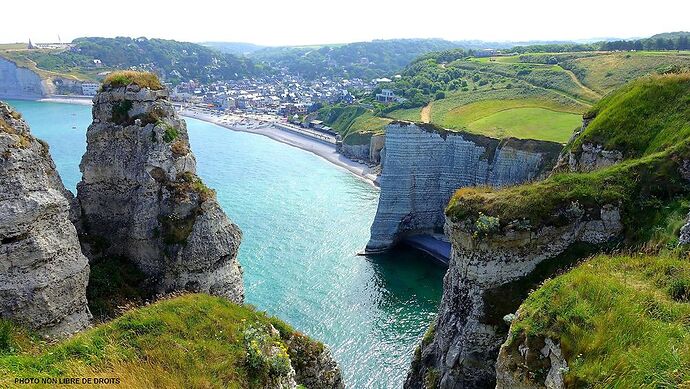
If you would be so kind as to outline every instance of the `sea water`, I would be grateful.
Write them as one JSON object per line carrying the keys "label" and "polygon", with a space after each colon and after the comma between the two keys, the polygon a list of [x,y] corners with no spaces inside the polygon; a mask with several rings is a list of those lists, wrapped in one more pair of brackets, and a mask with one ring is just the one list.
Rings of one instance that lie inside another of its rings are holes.
{"label": "sea water", "polygon": [[[378,201],[378,190],[368,183],[312,154],[258,135],[232,131],[212,124],[187,118],[191,148],[197,159],[198,173],[208,186],[216,190],[218,200],[227,214],[244,232],[238,259],[244,270],[246,302],[281,318],[297,329],[327,344],[342,368],[347,386],[354,388],[398,388],[402,385],[416,346],[436,313],[442,290],[443,269],[428,257],[412,251],[397,251],[385,256],[371,257],[357,256],[366,244]],[[24,101],[9,101],[30,123],[33,134],[49,143],[51,154],[66,187],[74,192],[81,177],[78,166],[85,149],[85,131],[91,120],[91,107],[68,104]]]}

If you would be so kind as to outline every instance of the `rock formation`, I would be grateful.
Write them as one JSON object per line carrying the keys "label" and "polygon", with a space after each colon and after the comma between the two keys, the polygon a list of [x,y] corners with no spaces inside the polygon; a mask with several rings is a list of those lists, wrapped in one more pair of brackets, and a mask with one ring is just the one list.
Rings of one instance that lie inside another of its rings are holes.
{"label": "rock formation", "polygon": [[312,389],[343,389],[344,385],[341,372],[329,349],[322,344],[314,341],[299,333],[294,333],[288,341],[288,352],[290,356],[292,365],[296,373],[295,380],[305,387]]}
{"label": "rock formation", "polygon": [[384,143],[385,139],[384,135],[372,135],[368,143],[360,144],[348,144],[344,142],[338,142],[336,146],[336,151],[353,160],[360,160],[372,164],[379,164],[381,161],[381,152],[384,147]]}
{"label": "rock formation", "polygon": [[[566,147],[564,151],[560,156],[556,165],[553,171],[587,172],[607,167],[615,164],[623,160],[623,153],[617,150],[607,150],[601,145],[587,142],[576,148]],[[582,126],[579,130],[575,131],[568,144],[574,143],[577,139],[585,130],[594,117],[583,118]]]}
{"label": "rock formation", "polygon": [[13,62],[0,57],[0,97],[7,98],[37,98],[45,96],[48,92],[49,82],[44,82],[38,74],[26,68],[19,67]]}
{"label": "rock formation", "polygon": [[561,347],[549,338],[528,339],[524,338],[518,342],[506,343],[501,347],[496,366],[496,389],[538,389],[542,388],[553,389],[565,389],[563,374],[568,371],[568,365],[564,357]]}
{"label": "rock formation", "polygon": [[114,83],[108,84],[107,79],[102,91],[94,98],[93,121],[87,131],[87,149],[80,166],[83,176],[78,186],[78,199],[81,205],[85,247],[89,256],[123,256],[134,262],[150,279],[151,290],[156,293],[184,290],[209,293],[226,297],[235,302],[243,302],[242,272],[236,258],[241,238],[241,230],[229,220],[215,199],[215,193],[204,185],[196,175],[196,161],[190,149],[185,121],[179,118],[168,98],[167,92],[161,88],[140,87],[136,82]]}
{"label": "rock formation", "polygon": [[441,232],[445,223],[444,210],[451,196],[458,188],[479,185],[502,186],[516,184],[535,179],[552,168],[561,148],[561,144],[529,140],[507,139],[502,141],[474,134],[448,132],[430,125],[414,124],[406,122],[393,122],[386,128],[385,145],[381,162],[383,166],[380,182],[381,190],[377,212],[371,230],[371,237],[367,247],[367,252],[378,252],[388,250],[404,234]]}
{"label": "rock formation", "polygon": [[81,251],[76,230],[69,217],[72,194],[64,188],[49,153],[47,144],[33,137],[26,123],[4,103],[0,103],[0,317],[10,319],[39,330],[47,335],[62,336],[86,328],[90,318],[86,302],[86,289],[89,272],[88,261]]}
{"label": "rock formation", "polygon": [[515,311],[534,283],[540,281],[552,271],[548,266],[565,261],[560,256],[576,243],[599,244],[604,243],[619,235],[623,229],[620,212],[616,205],[607,205],[597,209],[584,209],[574,202],[563,216],[569,220],[562,226],[546,226],[534,229],[515,226],[484,236],[477,236],[468,220],[453,221],[450,217],[445,227],[454,251],[444,280],[444,291],[432,341],[422,347],[418,358],[413,363],[405,388],[421,388],[429,377],[438,377],[437,385],[441,388],[462,388],[489,387],[495,385],[495,363],[499,349],[506,337],[508,327],[502,317]]}

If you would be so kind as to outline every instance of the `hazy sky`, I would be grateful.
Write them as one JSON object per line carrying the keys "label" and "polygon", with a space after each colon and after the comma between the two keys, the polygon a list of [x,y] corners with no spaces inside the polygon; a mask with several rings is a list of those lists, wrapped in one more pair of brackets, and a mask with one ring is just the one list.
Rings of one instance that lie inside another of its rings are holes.
{"label": "hazy sky", "polygon": [[82,36],[142,36],[191,41],[238,41],[269,45],[294,45],[347,42],[393,38],[443,38],[451,40],[475,39],[490,40],[562,40],[598,37],[642,37],[661,32],[690,30],[690,0],[657,0],[650,2],[609,0],[534,0],[530,1],[466,0],[342,0],[338,1],[296,0],[270,1],[263,0],[189,1],[116,0],[112,2],[100,1],[4,0],[1,9],[0,42],[25,42],[30,38],[36,42],[57,41],[58,34],[64,42]]}

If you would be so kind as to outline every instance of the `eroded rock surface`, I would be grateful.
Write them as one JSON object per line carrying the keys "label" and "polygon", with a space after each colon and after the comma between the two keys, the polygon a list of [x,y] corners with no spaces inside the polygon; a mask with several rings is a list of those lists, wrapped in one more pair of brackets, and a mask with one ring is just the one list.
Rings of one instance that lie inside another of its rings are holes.
{"label": "eroded rock surface", "polygon": [[553,272],[549,267],[562,260],[560,256],[576,243],[602,244],[620,235],[623,229],[619,207],[609,204],[598,209],[582,209],[576,202],[563,211],[569,222],[559,226],[545,226],[538,228],[509,228],[484,236],[478,236],[472,228],[473,223],[467,220],[457,221],[447,220],[446,231],[454,248],[448,271],[444,279],[444,291],[432,341],[424,345],[413,362],[405,387],[410,388],[427,388],[431,376],[436,383],[431,387],[450,388],[476,388],[493,387],[495,383],[495,363],[501,345],[506,338],[508,327],[502,317],[515,311],[531,287]]}
{"label": "eroded rock surface", "polygon": [[49,153],[47,144],[33,137],[26,123],[4,103],[0,102],[0,317],[14,320],[49,335],[62,336],[81,330],[88,325],[90,317],[86,300],[86,289],[89,272],[88,261],[81,251],[76,230],[69,217],[72,195],[64,187]]}
{"label": "eroded rock surface", "polygon": [[508,339],[501,347],[496,365],[496,389],[565,389],[563,374],[568,371],[568,366],[563,354],[561,347],[550,338]]}
{"label": "eroded rock surface", "polygon": [[377,212],[371,230],[371,238],[367,246],[369,253],[387,250],[403,235],[413,233],[426,233],[441,232],[445,223],[444,210],[452,194],[459,188],[468,186],[487,185],[499,187],[521,183],[535,179],[552,168],[562,147],[558,143],[511,139],[500,140],[464,133],[454,133],[430,130],[411,123],[396,122],[386,128],[385,146],[381,161],[383,169],[380,181],[381,191]]}
{"label": "eroded rock surface", "polygon": [[[623,154],[617,150],[606,150],[602,145],[588,142],[575,149],[566,148],[566,150],[559,158],[554,171],[588,172],[611,166],[623,160]],[[570,141],[571,143],[577,139],[585,130],[593,118],[583,119],[582,127],[579,130],[575,131]]]}
{"label": "eroded rock surface", "polygon": [[215,199],[215,193],[204,185],[196,175],[196,161],[190,149],[186,125],[176,114],[165,90],[152,90],[132,84],[126,87],[107,86],[94,98],[93,121],[87,132],[87,149],[80,166],[83,176],[78,186],[78,199],[81,205],[85,247],[90,256],[97,257],[101,255],[124,256],[134,262],[149,278],[152,292],[163,293],[179,290],[209,293],[226,297],[238,303],[243,301],[242,271],[236,259],[241,237],[241,230],[228,219]]}

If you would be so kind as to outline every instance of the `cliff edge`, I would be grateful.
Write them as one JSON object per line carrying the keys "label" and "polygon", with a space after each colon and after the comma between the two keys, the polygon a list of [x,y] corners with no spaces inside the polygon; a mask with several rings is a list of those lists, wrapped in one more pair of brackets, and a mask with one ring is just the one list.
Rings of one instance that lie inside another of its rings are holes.
{"label": "cliff edge", "polygon": [[[690,188],[690,125],[690,74],[648,77],[633,82],[599,102],[562,155],[560,166],[545,180],[505,188],[469,187],[459,189],[452,197],[446,209],[445,229],[453,248],[452,258],[444,282],[444,291],[438,317],[416,353],[405,386],[409,388],[437,388],[493,387],[498,381],[499,387],[563,387],[571,379],[564,370],[578,358],[564,341],[581,335],[572,334],[560,337],[556,328],[580,325],[577,321],[553,323],[550,331],[536,325],[524,332],[526,322],[544,322],[543,313],[522,307],[507,342],[510,324],[516,320],[515,313],[529,293],[547,279],[566,270],[587,256],[611,249],[655,253],[665,250],[686,250],[682,247]],[[543,309],[556,315],[569,310],[569,306],[549,306],[554,300],[541,300]],[[615,293],[598,284],[604,299],[615,299]],[[611,376],[621,370],[610,367],[601,374]],[[602,358],[594,353],[585,356],[586,361]],[[599,378],[588,377],[589,382],[600,383]],[[686,295],[684,284],[679,286],[682,296]],[[648,301],[655,306],[662,306],[661,301]],[[648,371],[668,371],[647,366]],[[607,328],[597,328],[598,333],[607,333]]]}
{"label": "cliff edge", "polygon": [[411,234],[443,233],[444,209],[454,191],[460,187],[475,186],[491,186],[498,187],[517,184],[536,179],[551,169],[562,147],[558,143],[509,138],[502,140],[461,132],[447,131],[429,124],[419,124],[398,121],[387,125],[385,136],[385,147],[381,154],[383,168],[380,180],[381,191],[376,215],[371,228],[371,237],[366,249],[373,253],[387,250],[402,237]]}
{"label": "cliff edge", "polygon": [[88,325],[90,317],[86,300],[86,289],[89,273],[88,261],[81,251],[75,227],[70,220],[71,194],[64,187],[52,161],[47,144],[33,137],[28,126],[21,116],[4,103],[0,102],[0,318],[13,320],[48,335],[61,336],[79,331]]}

